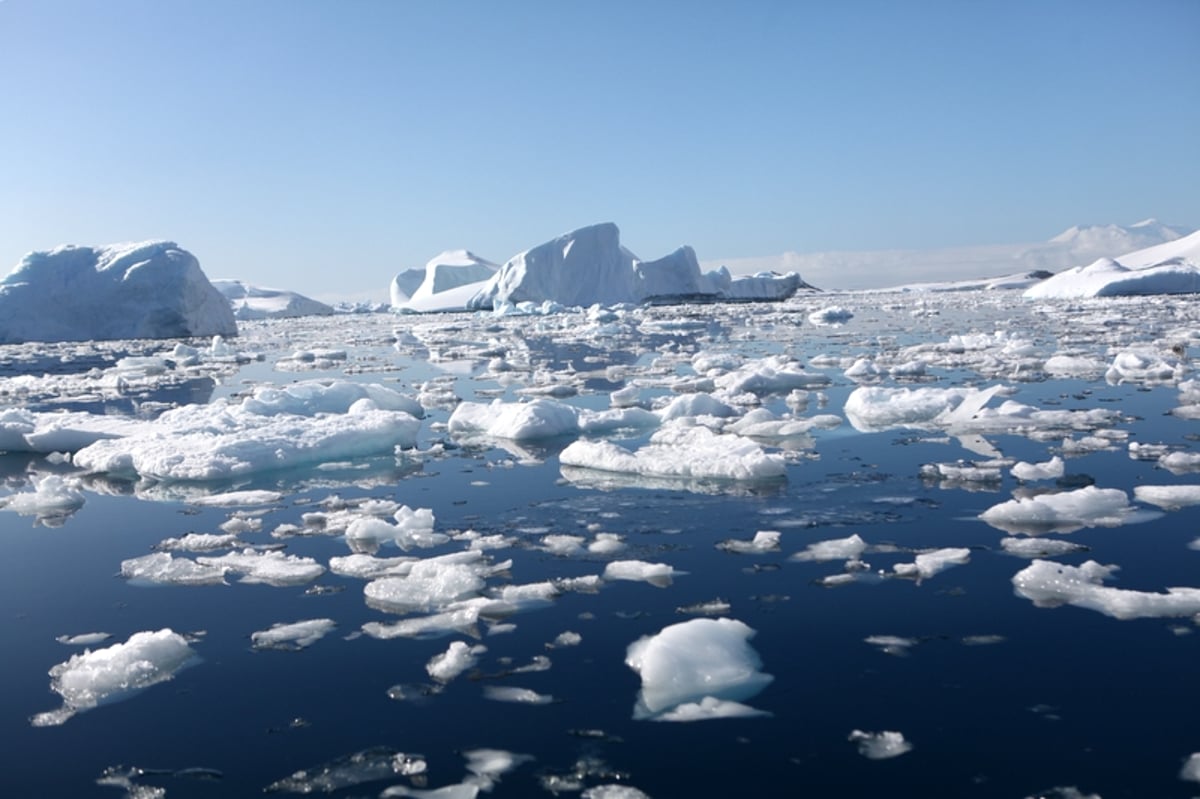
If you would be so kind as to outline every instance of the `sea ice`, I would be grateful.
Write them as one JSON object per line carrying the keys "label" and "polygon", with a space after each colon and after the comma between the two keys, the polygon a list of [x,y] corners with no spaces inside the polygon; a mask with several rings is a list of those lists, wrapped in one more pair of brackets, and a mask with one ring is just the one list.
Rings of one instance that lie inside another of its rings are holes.
{"label": "sea ice", "polygon": [[1143,484],[1134,487],[1134,497],[1139,501],[1157,506],[1166,510],[1177,510],[1182,508],[1200,504],[1200,485],[1147,485]]}
{"label": "sea ice", "polygon": [[430,677],[440,683],[448,683],[477,664],[479,654],[487,651],[487,647],[480,645],[471,646],[461,641],[456,641],[451,643],[446,651],[434,656],[426,665],[426,670]]}
{"label": "sea ice", "polygon": [[604,570],[603,579],[608,580],[643,581],[660,588],[666,587],[672,584],[673,578],[686,573],[674,570],[669,564],[659,563],[653,563],[637,560],[622,560],[609,562]]}
{"label": "sea ice", "polygon": [[858,750],[860,754],[870,759],[886,759],[896,757],[910,751],[913,747],[900,732],[890,731],[884,731],[875,733],[862,731],[856,729],[851,732],[847,739],[858,744]]}
{"label": "sea ice", "polygon": [[913,563],[897,563],[894,567],[895,575],[902,577],[914,577],[920,580],[929,578],[953,566],[968,563],[971,551],[967,548],[943,548],[918,554]]}
{"label": "sea ice", "polygon": [[478,596],[486,584],[483,575],[488,569],[481,558],[470,564],[435,558],[413,562],[407,575],[381,577],[365,585],[364,591],[368,604],[380,610],[400,614],[421,610],[427,611],[444,608],[457,600]]}
{"label": "sea ice", "polygon": [[448,429],[453,436],[481,436],[518,441],[536,440],[578,434],[580,430],[578,411],[572,407],[551,399],[539,399],[524,403],[507,403],[497,399],[490,404],[462,402],[455,409],[448,422]]}
{"label": "sea ice", "polygon": [[676,720],[719,717],[726,714],[744,715],[740,701],[758,695],[774,678],[760,671],[761,660],[748,641],[755,631],[741,621],[725,618],[698,618],[663,628],[658,634],[641,637],[627,648],[626,664],[641,676],[642,685],[634,710],[634,719],[661,719],[677,711],[680,715]]}
{"label": "sea ice", "polygon": [[1088,550],[1086,546],[1059,539],[1034,538],[1021,538],[1005,537],[1000,543],[1003,550],[1006,554],[1030,559],[1055,557]]}
{"label": "sea ice", "polygon": [[744,554],[760,554],[779,551],[781,534],[777,531],[758,531],[751,540],[733,539],[726,539],[715,544],[717,548],[732,552]]}
{"label": "sea ice", "polygon": [[1114,527],[1127,523],[1133,511],[1125,492],[1119,489],[1102,489],[1091,485],[1080,489],[1013,499],[988,508],[978,517],[993,527],[1012,533],[1025,533],[1068,532],[1087,527]]}
{"label": "sea ice", "polygon": [[195,653],[183,637],[169,629],[134,633],[126,642],[76,655],[50,669],[51,689],[63,697],[62,708],[38,714],[30,720],[34,727],[62,725],[75,714],[89,710],[103,703],[119,701],[143,689],[171,679],[195,658]]}
{"label": "sea ice", "polygon": [[483,692],[485,698],[496,701],[520,704],[540,705],[552,703],[554,700],[553,696],[538,693],[530,689],[508,686],[497,686],[491,685],[485,687]]}
{"label": "sea ice", "polygon": [[193,586],[224,584],[228,568],[220,565],[203,565],[187,558],[175,557],[166,552],[158,552],[147,555],[122,561],[120,569],[121,576],[136,584]]}
{"label": "sea ice", "polygon": [[1065,604],[1091,609],[1121,620],[1140,618],[1176,617],[1192,616],[1200,612],[1200,588],[1167,588],[1165,594],[1110,587],[1101,584],[1119,568],[1113,565],[1105,566],[1090,560],[1077,567],[1043,560],[1035,560],[1011,578],[1017,594],[1031,600],[1039,607],[1054,607]]}
{"label": "sea ice", "polygon": [[634,787],[627,785],[610,783],[591,787],[582,792],[581,799],[650,799],[649,795]]}
{"label": "sea ice", "polygon": [[265,792],[287,792],[301,794],[328,793],[374,781],[421,774],[427,772],[427,763],[421,755],[406,754],[390,748],[376,747],[351,754],[319,766],[301,770],[266,787]]}
{"label": "sea ice", "polygon": [[1181,780],[1200,782],[1200,752],[1190,754],[1185,761],[1181,769],[1179,776]]}
{"label": "sea ice", "polygon": [[320,618],[291,623],[277,623],[267,630],[257,631],[251,634],[252,645],[254,649],[269,649],[292,650],[304,649],[319,640],[335,628],[336,624],[332,619]]}
{"label": "sea ice", "polygon": [[846,538],[826,540],[812,543],[807,546],[805,550],[793,554],[790,559],[797,561],[816,561],[821,562],[839,560],[854,560],[860,557],[866,550],[867,544],[857,533]]}
{"label": "sea ice", "polygon": [[195,558],[198,564],[241,574],[240,583],[260,583],[278,587],[299,585],[312,581],[325,572],[325,567],[310,558],[286,554],[277,550],[263,551],[247,548],[239,552],[232,552],[219,556],[203,556]]}
{"label": "sea ice", "polygon": [[1012,466],[1011,472],[1014,477],[1023,481],[1032,481],[1054,479],[1062,477],[1065,472],[1065,464],[1060,456],[1054,456],[1050,461],[1038,463],[1020,462]]}

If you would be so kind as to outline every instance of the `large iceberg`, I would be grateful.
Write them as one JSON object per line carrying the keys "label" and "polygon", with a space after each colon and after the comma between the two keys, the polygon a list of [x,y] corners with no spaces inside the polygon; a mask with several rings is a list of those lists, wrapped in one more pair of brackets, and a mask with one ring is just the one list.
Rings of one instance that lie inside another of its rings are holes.
{"label": "large iceberg", "polygon": [[252,285],[243,281],[230,279],[217,279],[210,282],[229,302],[237,319],[242,320],[254,320],[272,318],[286,318],[319,315],[331,315],[335,312],[333,307],[295,292]]}
{"label": "large iceberg", "polygon": [[[428,262],[423,270],[408,270],[397,275],[393,280],[390,289],[392,307],[397,310],[420,312],[428,312],[463,309],[470,298],[478,292],[479,285],[489,280],[499,269],[498,265],[484,259],[467,250],[450,250],[440,254]],[[412,281],[419,273],[421,281],[413,286]]]}
{"label": "large iceberg", "polygon": [[64,246],[52,250],[29,253],[0,283],[0,343],[206,336],[237,336],[237,325],[228,301],[207,279],[194,256],[171,241],[152,241],[96,247]]}
{"label": "large iceberg", "polygon": [[[512,257],[488,279],[474,286],[469,297],[467,284],[457,283],[449,291],[430,286],[432,294],[421,299],[415,295],[396,304],[397,284],[393,282],[394,305],[412,310],[444,310],[460,308],[491,310],[527,303],[541,304],[548,302],[568,307],[580,307],[654,301],[784,299],[806,286],[798,274],[777,275],[763,274],[745,278],[733,278],[727,270],[702,273],[694,250],[685,246],[658,260],[643,261],[621,244],[617,226],[612,223],[602,223],[574,230]],[[422,288],[430,283],[429,273]]]}
{"label": "large iceberg", "polygon": [[1101,258],[1086,266],[1078,266],[1064,271],[1026,290],[1024,297],[1032,299],[1103,297],[1112,296],[1200,293],[1200,230],[1179,239],[1126,254],[1115,258]]}

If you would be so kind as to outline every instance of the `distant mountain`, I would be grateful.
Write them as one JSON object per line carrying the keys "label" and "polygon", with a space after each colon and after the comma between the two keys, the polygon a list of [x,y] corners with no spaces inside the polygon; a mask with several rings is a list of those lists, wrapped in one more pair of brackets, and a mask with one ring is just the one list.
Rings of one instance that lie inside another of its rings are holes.
{"label": "distant mountain", "polygon": [[1129,226],[1113,225],[1075,226],[1044,242],[919,250],[842,251],[809,253],[789,252],[773,256],[700,262],[705,269],[724,265],[734,274],[751,274],[765,270],[781,272],[796,271],[809,283],[828,290],[882,288],[920,283],[946,283],[977,280],[1040,271],[1057,272],[1092,262],[1101,257],[1119,258],[1122,254],[1173,241],[1192,233],[1190,228],[1165,225],[1152,218]]}

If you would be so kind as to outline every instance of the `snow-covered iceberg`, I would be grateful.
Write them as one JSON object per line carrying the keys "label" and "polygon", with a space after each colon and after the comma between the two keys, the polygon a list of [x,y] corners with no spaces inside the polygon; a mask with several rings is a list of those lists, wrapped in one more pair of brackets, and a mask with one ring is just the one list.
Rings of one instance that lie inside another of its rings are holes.
{"label": "snow-covered iceberg", "polygon": [[229,302],[236,318],[240,320],[254,320],[272,318],[285,318],[320,315],[331,315],[335,312],[332,306],[291,291],[252,285],[241,280],[227,279],[214,279],[212,284]]}
{"label": "snow-covered iceberg", "polygon": [[1185,237],[1114,258],[1101,258],[1086,266],[1078,266],[1064,271],[1026,290],[1024,296],[1031,299],[1070,298],[1196,293],[1200,292],[1200,230]]}
{"label": "snow-covered iceberg", "polygon": [[[402,311],[429,312],[463,309],[467,303],[479,290],[480,285],[490,279],[499,269],[498,265],[484,259],[467,250],[450,250],[442,253],[430,260],[422,270],[409,270],[396,276],[391,284],[390,293],[393,309]],[[421,281],[413,287],[410,282],[419,273]]]}
{"label": "snow-covered iceberg", "polygon": [[237,335],[237,325],[228,301],[207,279],[194,256],[171,241],[149,242],[92,247],[69,245],[28,254],[0,283],[0,343],[31,341],[66,341]]}
{"label": "snow-covered iceberg", "polygon": [[620,243],[618,227],[612,223],[600,223],[570,232],[512,257],[465,302],[467,308],[489,310],[526,303],[555,303],[569,308],[653,301],[784,299],[806,285],[796,273],[781,275],[764,274],[734,279],[726,269],[702,274],[695,252],[689,247],[682,247],[660,259],[644,262]]}

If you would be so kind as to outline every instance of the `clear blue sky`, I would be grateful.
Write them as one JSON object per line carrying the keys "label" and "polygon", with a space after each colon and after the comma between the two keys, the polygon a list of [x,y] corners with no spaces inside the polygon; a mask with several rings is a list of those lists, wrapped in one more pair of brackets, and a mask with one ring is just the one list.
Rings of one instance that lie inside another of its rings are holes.
{"label": "clear blue sky", "polygon": [[196,254],[209,277],[236,277],[319,296],[367,290],[384,297],[390,277],[446,249],[465,247],[497,262],[567,230],[600,221],[617,221],[626,246],[650,259],[688,242],[704,260],[800,251],[933,247],[1042,240],[1073,224],[1137,221],[1149,215],[1179,225],[1200,226],[1200,0],[759,1],[533,0],[458,2],[258,0],[0,0],[0,275],[32,249],[155,238],[171,238]]}

